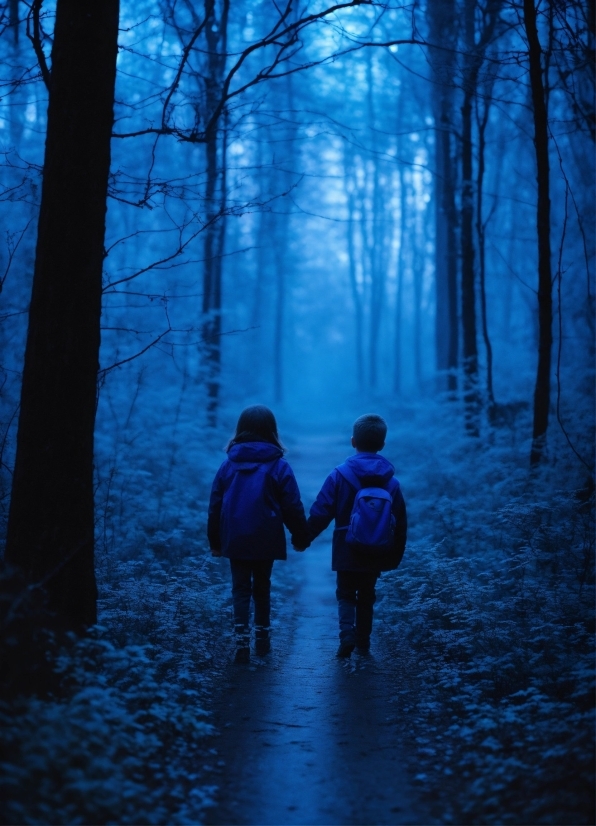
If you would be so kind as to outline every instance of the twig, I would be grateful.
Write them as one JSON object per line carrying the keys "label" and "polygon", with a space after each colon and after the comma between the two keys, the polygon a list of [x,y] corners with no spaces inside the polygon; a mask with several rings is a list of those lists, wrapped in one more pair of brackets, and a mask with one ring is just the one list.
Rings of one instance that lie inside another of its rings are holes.
{"label": "twig", "polygon": [[98,373],[98,384],[101,385],[104,381],[107,374],[117,368],[138,358],[162,340],[166,335],[172,331],[171,325],[163,332],[151,342],[137,353],[132,356],[115,363],[109,367],[101,369]]}
{"label": "twig", "polygon": [[1,293],[12,264],[14,256],[23,238],[33,219],[34,218],[30,218],[25,227],[21,232],[16,244],[11,243],[16,233],[8,234],[8,240],[7,244],[8,248],[8,261],[3,275],[0,279],[0,293]]}
{"label": "twig", "polygon": [[[45,54],[43,50],[41,37],[40,14],[43,0],[34,0],[27,16],[27,23],[26,30],[27,36],[31,42],[36,55],[44,83],[48,91],[50,91],[51,77]],[[33,19],[33,33],[31,33],[30,26],[30,19]]]}

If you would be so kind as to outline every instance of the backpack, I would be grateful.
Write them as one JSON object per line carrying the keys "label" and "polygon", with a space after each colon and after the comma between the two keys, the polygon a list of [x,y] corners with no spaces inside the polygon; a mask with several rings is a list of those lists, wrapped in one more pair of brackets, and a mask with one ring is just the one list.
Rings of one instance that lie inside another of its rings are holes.
{"label": "backpack", "polygon": [[390,492],[384,488],[378,487],[363,487],[360,481],[353,471],[345,463],[337,467],[338,472],[357,490],[350,517],[350,522],[346,529],[346,543],[356,549],[363,550],[373,555],[381,555],[389,553],[393,548],[396,521],[391,509],[393,501]]}
{"label": "backpack", "polygon": [[271,461],[236,468],[229,481],[223,495],[220,524],[222,547],[228,550],[233,549],[237,552],[242,553],[263,544],[267,545],[273,542],[284,542],[284,531],[280,504],[272,494],[270,483],[270,474],[278,458]]}

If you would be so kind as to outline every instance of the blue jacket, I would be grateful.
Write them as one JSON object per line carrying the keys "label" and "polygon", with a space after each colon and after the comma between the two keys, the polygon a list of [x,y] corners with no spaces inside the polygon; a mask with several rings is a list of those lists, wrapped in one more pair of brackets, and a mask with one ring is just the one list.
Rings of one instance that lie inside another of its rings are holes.
{"label": "blue jacket", "polygon": [[285,523],[297,545],[305,548],[309,543],[305,514],[295,477],[280,448],[263,440],[233,444],[228,453],[228,457],[219,468],[213,483],[209,506],[207,530],[210,548],[221,551],[223,556],[236,559],[263,560],[286,559]]}
{"label": "blue jacket", "polygon": [[407,527],[407,519],[404,499],[398,482],[394,475],[394,469],[390,462],[379,454],[360,452],[347,459],[346,463],[364,486],[385,488],[393,497],[392,511],[396,520],[394,548],[384,556],[367,557],[365,552],[357,552],[345,542],[346,530],[340,530],[349,524],[352,508],[357,490],[341,474],[336,467],[327,478],[311,509],[308,524],[311,540],[317,536],[335,519],[332,549],[332,570],[337,571],[386,571],[396,569],[401,561],[405,550]]}

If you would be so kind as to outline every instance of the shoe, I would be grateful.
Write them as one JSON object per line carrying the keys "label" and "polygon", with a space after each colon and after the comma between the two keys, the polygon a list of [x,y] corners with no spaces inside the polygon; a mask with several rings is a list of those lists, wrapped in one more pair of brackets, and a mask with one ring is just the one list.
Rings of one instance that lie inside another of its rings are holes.
{"label": "shoe", "polygon": [[259,638],[257,637],[255,641],[255,651],[256,655],[261,656],[265,656],[270,652],[271,648],[270,640],[268,637],[264,638]]}
{"label": "shoe", "polygon": [[370,637],[362,638],[357,636],[356,641],[356,652],[362,655],[369,653],[370,649]]}
{"label": "shoe", "polygon": [[353,641],[341,641],[336,656],[339,658],[349,658],[355,646]]}
{"label": "shoe", "polygon": [[246,664],[250,662],[250,649],[247,647],[239,647],[236,651],[234,662],[241,664]]}

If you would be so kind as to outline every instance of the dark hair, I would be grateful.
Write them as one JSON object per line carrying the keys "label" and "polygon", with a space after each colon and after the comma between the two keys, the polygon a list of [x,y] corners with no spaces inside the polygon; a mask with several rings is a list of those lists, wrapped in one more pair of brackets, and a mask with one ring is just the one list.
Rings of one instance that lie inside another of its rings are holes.
{"label": "dark hair", "polygon": [[272,411],[264,405],[253,405],[244,409],[241,413],[237,423],[235,432],[226,447],[227,452],[234,444],[251,441],[265,441],[275,445],[285,452],[285,448],[279,439],[276,420]]}
{"label": "dark hair", "polygon": [[383,448],[387,431],[387,425],[384,419],[380,416],[376,414],[364,414],[355,421],[353,427],[353,437],[356,449],[367,452],[377,452]]}

